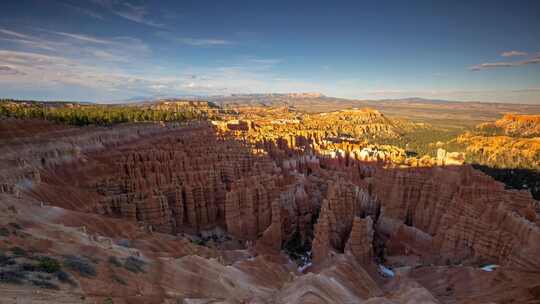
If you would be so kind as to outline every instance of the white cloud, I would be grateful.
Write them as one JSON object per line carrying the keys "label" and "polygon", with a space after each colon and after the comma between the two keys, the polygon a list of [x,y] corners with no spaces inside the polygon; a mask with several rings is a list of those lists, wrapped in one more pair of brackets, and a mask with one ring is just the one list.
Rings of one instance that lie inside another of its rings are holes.
{"label": "white cloud", "polygon": [[540,62],[540,55],[537,55],[534,57],[526,60],[509,62],[502,62],[484,63],[476,65],[471,67],[470,70],[475,71],[476,71],[493,68],[509,67],[524,66],[524,65],[539,64]]}
{"label": "white cloud", "polygon": [[275,65],[280,63],[283,61],[280,59],[276,59],[272,58],[266,59],[254,58],[250,58],[252,59],[248,59],[249,62],[257,64],[266,65]]}
{"label": "white cloud", "polygon": [[505,57],[522,56],[526,56],[529,54],[525,52],[512,50],[513,51],[508,51],[501,53],[501,56]]}
{"label": "white cloud", "polygon": [[522,89],[512,90],[512,92],[540,92],[540,87],[532,87],[530,88],[526,88]]}
{"label": "white cloud", "polygon": [[94,11],[93,10],[81,7],[68,3],[64,3],[62,2],[61,4],[81,14],[91,17],[95,19],[103,20],[105,18],[101,14]]}
{"label": "white cloud", "polygon": [[127,97],[139,94],[152,94],[157,93],[170,95],[195,94],[206,95],[249,92],[248,93],[262,92],[315,90],[317,86],[292,79],[277,78],[271,73],[261,73],[247,64],[243,66],[207,68],[191,67],[182,72],[171,71],[159,73],[130,72],[120,69],[113,69],[103,64],[98,65],[87,63],[77,59],[27,52],[0,50],[0,66],[8,66],[24,74],[2,75],[0,79],[0,88],[3,84],[23,86],[28,86],[37,84],[41,87],[53,87],[63,85],[74,85],[104,91],[120,91]]}
{"label": "white cloud", "polygon": [[3,75],[24,75],[24,73],[17,70],[9,66],[3,65],[5,66],[0,66],[0,76]]}
{"label": "white cloud", "polygon": [[178,37],[169,32],[161,31],[156,33],[157,36],[161,38],[169,41],[191,46],[198,47],[208,47],[229,46],[235,44],[234,42],[229,40],[216,38],[204,38],[182,37]]}
{"label": "white cloud", "polygon": [[210,39],[190,38],[179,38],[175,41],[177,41],[181,43],[193,46],[201,46],[205,47],[212,46],[220,46],[233,44],[231,42],[226,40],[220,39]]}
{"label": "white cloud", "polygon": [[51,33],[67,37],[84,42],[94,43],[97,44],[109,44],[113,43],[111,41],[93,37],[82,34],[76,34],[64,32],[55,31],[51,31]]}
{"label": "white cloud", "polygon": [[18,44],[30,48],[37,48],[52,51],[61,45],[57,43],[52,43],[54,42],[44,40],[37,37],[19,32],[14,31],[5,29],[0,29],[0,40],[5,41],[11,43]]}
{"label": "white cloud", "polygon": [[366,99],[395,99],[416,97],[428,99],[434,99],[456,101],[473,101],[523,103],[537,103],[540,97],[538,88],[510,89],[472,89],[468,90],[452,89],[443,89],[433,90],[425,89],[411,90],[386,88],[388,89],[370,90],[361,90],[353,91],[351,96],[345,96],[343,97]]}
{"label": "white cloud", "polygon": [[143,5],[135,5],[130,3],[126,1],[116,0],[92,0],[92,2],[101,7],[118,16],[131,21],[142,24],[150,26],[159,28],[164,26],[163,24],[156,22],[148,17],[149,13],[147,7]]}
{"label": "white cloud", "polygon": [[69,58],[77,58],[81,61],[89,62],[98,60],[104,62],[126,62],[134,58],[148,55],[150,52],[150,47],[138,39],[129,37],[118,37],[102,38],[80,33],[73,33],[38,29],[34,30],[41,35],[33,35],[4,29],[0,29],[0,40],[7,42],[32,52],[58,55]]}
{"label": "white cloud", "polygon": [[10,36],[12,36],[23,39],[32,39],[32,37],[28,35],[22,33],[9,30],[5,29],[0,29],[0,33]]}

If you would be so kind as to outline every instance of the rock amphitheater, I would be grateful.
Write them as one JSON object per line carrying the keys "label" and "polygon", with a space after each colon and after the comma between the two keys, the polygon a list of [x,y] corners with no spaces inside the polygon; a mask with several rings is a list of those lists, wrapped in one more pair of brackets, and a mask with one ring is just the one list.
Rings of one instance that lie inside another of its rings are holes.
{"label": "rock amphitheater", "polygon": [[[89,259],[97,271],[92,277],[68,269],[73,284],[58,284],[58,289],[43,289],[31,284],[0,284],[0,303],[405,303],[540,303],[540,207],[529,192],[505,189],[504,185],[467,165],[414,167],[394,165],[388,160],[402,156],[399,151],[363,154],[355,142],[341,143],[324,140],[333,137],[331,124],[300,129],[287,128],[277,122],[213,123],[206,122],[154,124],[150,123],[127,124],[110,127],[67,127],[44,122],[3,120],[0,124],[2,137],[0,148],[0,249],[10,257],[12,248],[17,247],[34,256],[45,255],[61,260],[71,254]],[[377,113],[368,112],[357,122],[363,126],[345,130],[355,137],[366,132],[382,132],[396,137],[404,126],[385,123]],[[114,260],[128,261],[132,256],[144,263],[144,270],[136,272],[116,266]]]}

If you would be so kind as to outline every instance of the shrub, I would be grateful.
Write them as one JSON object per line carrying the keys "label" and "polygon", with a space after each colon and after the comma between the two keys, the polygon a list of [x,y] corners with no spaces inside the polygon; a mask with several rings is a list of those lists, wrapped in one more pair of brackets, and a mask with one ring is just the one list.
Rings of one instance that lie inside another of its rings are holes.
{"label": "shrub", "polygon": [[96,276],[97,272],[94,265],[92,265],[89,261],[84,258],[70,255],[71,256],[66,256],[64,260],[64,265],[70,269],[76,271],[81,275],[85,277],[92,277]]}
{"label": "shrub", "polygon": [[42,288],[49,289],[58,290],[60,289],[57,285],[47,281],[43,280],[30,280],[31,283],[36,286]]}
{"label": "shrub", "polygon": [[9,223],[10,226],[18,230],[22,230],[23,228],[20,224],[13,222]]}
{"label": "shrub", "polygon": [[117,241],[117,245],[128,248],[131,248],[131,243],[129,239],[120,239]]}
{"label": "shrub", "polygon": [[99,258],[93,255],[83,255],[83,257],[94,264],[98,264],[102,261]]}
{"label": "shrub", "polygon": [[48,273],[54,273],[60,270],[61,269],[61,265],[60,264],[56,259],[44,256],[39,258],[39,264],[38,266],[39,270]]}
{"label": "shrub", "polygon": [[112,274],[112,279],[116,282],[122,285],[127,285],[127,284],[126,280],[121,277],[115,273]]}
{"label": "shrub", "polygon": [[52,279],[50,278],[52,277],[44,275],[40,274],[38,274],[37,277],[40,280],[44,280],[48,281]]}
{"label": "shrub", "polygon": [[77,285],[76,284],[72,279],[70,275],[66,272],[62,270],[60,270],[55,274],[58,280],[63,283],[67,283],[73,286]]}
{"label": "shrub", "polygon": [[124,268],[134,273],[145,272],[144,267],[147,263],[138,258],[131,256],[125,260],[124,264]]}
{"label": "shrub", "polygon": [[114,304],[113,300],[111,300],[113,299],[109,297],[105,299],[104,298],[103,304]]}
{"label": "shrub", "polygon": [[0,266],[7,266],[16,264],[16,263],[13,259],[13,258],[8,256],[3,253],[0,253]]}
{"label": "shrub", "polygon": [[196,240],[192,240],[191,242],[197,245],[202,246],[206,246],[206,241],[202,239],[194,239]]}
{"label": "shrub", "polygon": [[16,256],[19,256],[23,257],[27,255],[27,251],[24,249],[20,247],[14,247],[9,250]]}
{"label": "shrub", "polygon": [[116,267],[122,267],[122,264],[118,258],[114,256],[110,256],[108,259],[109,264],[110,264]]}
{"label": "shrub", "polygon": [[1,283],[22,284],[24,279],[26,278],[26,273],[22,271],[13,271],[9,270],[11,271],[0,271],[0,281]]}
{"label": "shrub", "polygon": [[0,236],[6,237],[10,236],[11,232],[10,234],[9,228],[8,230],[6,227],[1,227],[0,230]]}
{"label": "shrub", "polygon": [[20,265],[20,269],[23,271],[32,272],[38,271],[38,267],[36,265],[29,263],[24,263]]}

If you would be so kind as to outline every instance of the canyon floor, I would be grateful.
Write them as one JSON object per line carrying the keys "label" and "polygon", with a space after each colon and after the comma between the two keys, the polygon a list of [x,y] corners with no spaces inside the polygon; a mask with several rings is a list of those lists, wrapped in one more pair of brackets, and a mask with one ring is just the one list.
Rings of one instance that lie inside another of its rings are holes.
{"label": "canyon floor", "polygon": [[[357,109],[300,115],[288,110],[256,107],[218,113],[220,118],[179,122],[143,122],[81,127],[35,119],[1,118],[0,128],[0,303],[318,303],[540,303],[540,204],[528,190],[511,189],[465,162],[463,154],[439,149],[435,157],[413,157],[403,149],[389,144],[373,145],[374,139],[395,139],[426,128],[425,123],[389,118],[374,109]],[[536,130],[521,139],[510,139],[537,144]],[[505,117],[507,121],[524,121],[528,128],[537,119]],[[478,131],[471,136],[495,136]],[[514,131],[505,121],[498,123]]]}

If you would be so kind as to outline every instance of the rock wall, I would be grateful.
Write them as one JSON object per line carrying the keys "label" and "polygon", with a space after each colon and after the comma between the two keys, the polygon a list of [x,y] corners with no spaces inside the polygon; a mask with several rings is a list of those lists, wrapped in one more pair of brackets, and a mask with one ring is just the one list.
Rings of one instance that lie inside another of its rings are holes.
{"label": "rock wall", "polygon": [[[503,184],[496,182],[482,173],[466,166],[451,168],[401,169],[376,171],[370,183],[375,194],[381,202],[381,229],[392,235],[399,234],[410,237],[411,251],[415,245],[422,247],[428,252],[437,252],[441,259],[452,260],[459,260],[470,258],[502,264],[507,263],[538,268],[540,261],[539,256],[529,256],[523,253],[537,250],[536,243],[530,240],[538,238],[540,232],[536,223],[535,207],[538,203],[532,199],[528,192],[505,190]],[[412,228],[419,230],[424,233],[415,233]],[[401,224],[411,228],[400,228]]]}
{"label": "rock wall", "polygon": [[318,263],[324,261],[333,252],[339,252],[343,253],[347,244],[349,252],[363,262],[367,262],[372,255],[366,253],[373,251],[369,249],[365,252],[361,252],[360,247],[368,248],[372,247],[371,243],[373,239],[372,221],[369,217],[366,219],[361,219],[367,215],[376,211],[376,200],[372,197],[364,190],[349,182],[337,181],[329,184],[326,198],[323,203],[317,223],[315,226],[315,236],[312,249],[314,262]]}
{"label": "rock wall", "polygon": [[359,217],[355,217],[353,223],[350,235],[345,248],[345,253],[349,254],[355,257],[358,262],[362,264],[368,264],[373,262],[373,247],[372,245],[374,236],[373,223],[371,217],[367,217],[363,219]]}

